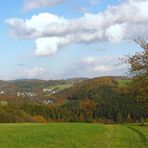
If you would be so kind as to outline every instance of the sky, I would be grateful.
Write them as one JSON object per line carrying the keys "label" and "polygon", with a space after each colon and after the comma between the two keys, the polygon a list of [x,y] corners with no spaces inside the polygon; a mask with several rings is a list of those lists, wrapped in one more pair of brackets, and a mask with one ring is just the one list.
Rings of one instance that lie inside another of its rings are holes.
{"label": "sky", "polygon": [[132,41],[138,37],[147,38],[148,30],[148,0],[12,0],[1,0],[0,11],[0,79],[3,80],[22,79],[26,78],[31,79],[43,79],[47,80],[52,79],[63,79],[79,77],[90,77],[88,78],[113,75],[120,76],[125,75],[128,70],[128,65],[119,59],[129,54],[131,55],[142,50],[141,48]]}

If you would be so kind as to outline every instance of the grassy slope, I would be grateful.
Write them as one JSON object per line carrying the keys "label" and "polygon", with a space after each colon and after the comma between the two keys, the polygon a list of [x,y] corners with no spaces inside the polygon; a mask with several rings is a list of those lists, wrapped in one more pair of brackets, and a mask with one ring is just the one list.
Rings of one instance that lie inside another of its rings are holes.
{"label": "grassy slope", "polygon": [[59,91],[69,88],[73,86],[73,84],[64,84],[60,85],[57,85],[49,87],[47,88],[57,90]]}
{"label": "grassy slope", "polygon": [[129,85],[132,81],[133,80],[118,80],[119,87],[125,87]]}
{"label": "grassy slope", "polygon": [[0,147],[5,148],[9,147],[10,148],[43,148],[47,147],[54,148],[146,148],[148,145],[148,127],[142,127],[134,125],[109,125],[95,124],[91,124],[59,123],[51,123],[49,124],[1,124],[0,127]]}

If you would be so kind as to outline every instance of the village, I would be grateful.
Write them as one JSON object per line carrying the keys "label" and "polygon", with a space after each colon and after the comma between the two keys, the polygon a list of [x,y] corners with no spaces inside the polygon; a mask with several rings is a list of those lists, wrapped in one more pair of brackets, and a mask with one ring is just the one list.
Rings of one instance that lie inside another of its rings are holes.
{"label": "village", "polygon": [[[34,98],[39,96],[38,92],[34,91],[28,91],[24,89],[25,90],[22,90],[16,91],[15,96],[25,98]],[[48,97],[52,95],[53,94],[57,93],[59,91],[52,88],[43,88],[40,94],[40,95],[45,96],[47,97],[48,95]],[[44,104],[50,104],[54,102],[50,99],[46,99],[41,102]],[[0,95],[9,95],[8,91],[4,90],[0,90]]]}

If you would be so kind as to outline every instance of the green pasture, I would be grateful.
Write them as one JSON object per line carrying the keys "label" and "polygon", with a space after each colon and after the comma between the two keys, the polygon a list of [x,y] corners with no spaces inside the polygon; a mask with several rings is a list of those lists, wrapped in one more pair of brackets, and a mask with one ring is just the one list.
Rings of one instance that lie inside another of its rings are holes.
{"label": "green pasture", "polygon": [[23,123],[25,124],[0,124],[0,148],[147,148],[148,146],[148,126],[130,125],[112,125],[81,123],[60,123],[38,124],[27,124]]}

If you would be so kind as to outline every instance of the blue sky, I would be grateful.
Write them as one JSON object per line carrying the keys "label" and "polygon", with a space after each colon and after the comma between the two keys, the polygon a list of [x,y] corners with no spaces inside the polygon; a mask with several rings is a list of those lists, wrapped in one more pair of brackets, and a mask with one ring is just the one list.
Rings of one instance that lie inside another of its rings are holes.
{"label": "blue sky", "polygon": [[137,45],[132,42],[133,39],[137,37],[141,37],[145,38],[148,32],[148,0],[12,0],[14,1],[6,0],[1,0],[0,11],[0,33],[0,79],[5,80],[26,78],[49,79],[63,79],[75,77],[94,77],[108,75],[124,75],[127,70],[128,66],[120,61],[119,58],[127,54],[133,54],[142,50]]}

